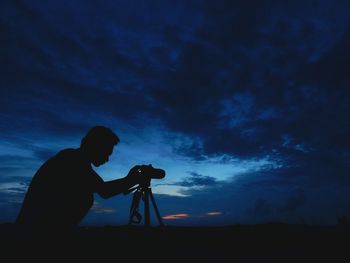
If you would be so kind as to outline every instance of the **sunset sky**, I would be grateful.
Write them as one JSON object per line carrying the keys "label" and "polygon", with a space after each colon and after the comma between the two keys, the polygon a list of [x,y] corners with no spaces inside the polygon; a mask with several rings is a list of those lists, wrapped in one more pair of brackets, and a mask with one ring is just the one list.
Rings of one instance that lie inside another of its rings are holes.
{"label": "sunset sky", "polygon": [[[94,169],[105,181],[124,177],[135,164],[149,164],[166,170],[167,174],[163,180],[153,180],[152,187],[157,204],[165,222],[170,225],[220,225],[242,223],[250,224],[275,221],[292,223],[335,224],[340,216],[350,216],[350,53],[350,1],[342,1],[202,1],[115,1],[23,1],[3,0],[0,4],[0,206],[0,223],[14,222],[31,178],[42,163],[64,148],[79,148],[80,141],[91,126],[100,125],[110,127],[121,139],[108,164]],[[94,205],[81,225],[127,224],[132,194],[103,199],[96,195]]]}

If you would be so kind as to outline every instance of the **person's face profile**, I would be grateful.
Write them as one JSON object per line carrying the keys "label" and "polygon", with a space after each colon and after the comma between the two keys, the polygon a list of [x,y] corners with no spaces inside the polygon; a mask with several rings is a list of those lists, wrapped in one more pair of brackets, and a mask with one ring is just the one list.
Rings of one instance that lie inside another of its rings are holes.
{"label": "person's face profile", "polygon": [[100,145],[100,146],[96,148],[96,151],[92,160],[93,165],[97,167],[108,162],[109,161],[109,157],[113,152],[114,145]]}

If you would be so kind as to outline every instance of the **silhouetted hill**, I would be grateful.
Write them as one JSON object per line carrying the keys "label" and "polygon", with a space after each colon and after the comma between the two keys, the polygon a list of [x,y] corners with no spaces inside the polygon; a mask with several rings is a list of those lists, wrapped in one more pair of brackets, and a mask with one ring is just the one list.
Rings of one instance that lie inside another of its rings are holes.
{"label": "silhouetted hill", "polygon": [[34,232],[30,233],[17,229],[13,224],[4,224],[0,226],[3,254],[12,262],[23,259],[28,259],[45,262],[57,261],[62,262],[121,262],[127,260],[127,262],[153,261],[172,262],[305,262],[350,262],[349,244],[350,238],[350,229],[346,226],[321,226],[293,225],[274,223],[258,225],[237,225],[222,227],[180,227],[168,226],[163,228],[157,227],[150,228],[121,226],[117,227],[110,226],[102,227],[81,227],[70,233],[63,233],[59,231],[47,231],[43,233]]}

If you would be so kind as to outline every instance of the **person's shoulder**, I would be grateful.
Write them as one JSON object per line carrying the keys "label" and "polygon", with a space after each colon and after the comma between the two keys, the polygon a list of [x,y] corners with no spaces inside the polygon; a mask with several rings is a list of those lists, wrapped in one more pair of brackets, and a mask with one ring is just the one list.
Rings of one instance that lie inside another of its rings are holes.
{"label": "person's shoulder", "polygon": [[84,158],[81,153],[78,149],[71,148],[67,148],[60,151],[50,160],[49,161],[52,165],[61,167],[62,169],[69,168],[70,170],[74,170],[75,168],[80,169],[85,166],[86,163]]}
{"label": "person's shoulder", "polygon": [[81,159],[81,155],[78,149],[68,148],[67,148],[58,152],[53,158],[53,159],[63,161],[72,161]]}
{"label": "person's shoulder", "polygon": [[66,164],[69,163],[74,162],[74,155],[75,150],[70,148],[66,148],[68,149],[64,149],[58,152],[54,155],[48,159],[44,162],[40,169],[41,172],[46,171],[48,171],[48,169],[52,169],[57,170],[59,166],[60,167],[67,166]]}
{"label": "person's shoulder", "polygon": [[77,149],[69,148],[65,148],[67,149],[64,149],[58,152],[56,156],[59,157],[73,156],[78,154]]}

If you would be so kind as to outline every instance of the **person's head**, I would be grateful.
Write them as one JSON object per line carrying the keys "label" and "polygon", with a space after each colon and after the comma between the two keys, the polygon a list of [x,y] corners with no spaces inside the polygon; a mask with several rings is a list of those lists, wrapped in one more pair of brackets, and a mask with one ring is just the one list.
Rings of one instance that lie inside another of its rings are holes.
{"label": "person's head", "polygon": [[85,136],[81,141],[80,148],[86,153],[88,157],[90,162],[94,164],[95,166],[99,166],[109,161],[109,157],[113,151],[114,146],[120,142],[120,140],[116,134],[110,129],[106,127],[102,126],[96,126],[91,128]]}

